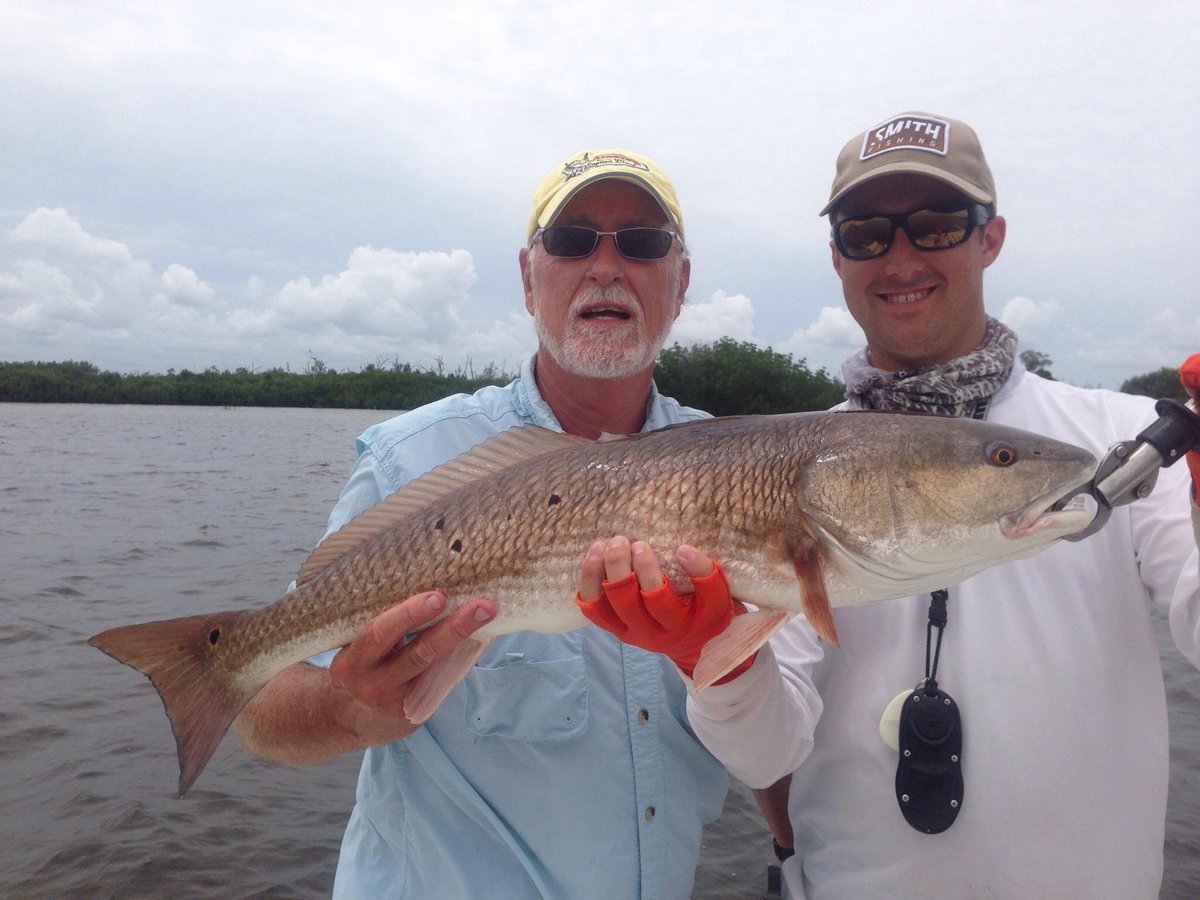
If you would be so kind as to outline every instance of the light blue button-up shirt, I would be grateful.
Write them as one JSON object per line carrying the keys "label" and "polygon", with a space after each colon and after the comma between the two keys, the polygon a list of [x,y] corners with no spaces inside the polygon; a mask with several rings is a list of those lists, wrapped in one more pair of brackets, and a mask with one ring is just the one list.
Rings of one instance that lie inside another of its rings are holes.
{"label": "light blue button-up shirt", "polygon": [[[357,800],[343,840],[334,891],[336,898],[555,898],[611,900],[689,897],[698,860],[702,827],[719,815],[728,782],[723,768],[696,739],[685,718],[685,689],[674,666],[664,657],[621,644],[604,630],[588,626],[564,634],[517,633],[497,638],[423,728],[406,739],[366,751],[357,788]],[[359,459],[328,523],[331,532],[417,476],[494,434],[525,422],[563,430],[537,390],[530,359],[512,384],[449,397],[369,428],[358,440]],[[706,416],[651,390],[644,431]]]}

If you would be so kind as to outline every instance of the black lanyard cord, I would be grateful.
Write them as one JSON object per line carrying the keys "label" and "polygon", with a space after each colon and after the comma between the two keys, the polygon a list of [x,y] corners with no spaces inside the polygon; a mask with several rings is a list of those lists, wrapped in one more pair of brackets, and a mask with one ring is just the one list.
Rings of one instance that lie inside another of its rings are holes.
{"label": "black lanyard cord", "polygon": [[[905,699],[901,707],[898,738],[900,752],[895,781],[896,797],[905,820],[915,829],[927,834],[938,834],[953,825],[963,801],[964,785],[961,765],[962,743],[962,724],[958,707],[947,693],[939,689],[935,679],[947,615],[948,590],[940,589],[932,592],[927,627],[926,660],[926,677]],[[932,642],[935,627],[938,633],[936,645]]]}
{"label": "black lanyard cord", "polygon": [[[926,680],[931,690],[936,692],[936,675],[940,654],[944,629],[948,620],[947,604],[948,596],[948,589],[939,589],[932,592],[928,616],[925,667]],[[932,631],[937,628],[937,641],[933,651],[932,668],[930,660],[932,641]]]}

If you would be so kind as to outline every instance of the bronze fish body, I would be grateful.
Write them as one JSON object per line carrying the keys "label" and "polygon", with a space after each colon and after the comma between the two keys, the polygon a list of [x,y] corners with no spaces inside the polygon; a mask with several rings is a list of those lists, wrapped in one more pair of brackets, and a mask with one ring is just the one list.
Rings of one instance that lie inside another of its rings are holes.
{"label": "bronze fish body", "polygon": [[350,641],[372,618],[409,595],[436,588],[446,594],[447,612],[480,595],[495,599],[499,614],[454,658],[426,674],[428,687],[405,710],[413,721],[425,720],[495,635],[521,630],[561,632],[587,624],[573,600],[583,554],[592,541],[620,534],[652,544],[672,581],[685,591],[689,581],[673,562],[676,547],[690,543],[718,560],[736,597],[756,608],[707,645],[695,674],[698,689],[710,684],[765,641],[789,616],[803,611],[824,639],[837,643],[830,608],[895,597],[952,585],[993,564],[1029,555],[1087,526],[1091,517],[1081,509],[1050,510],[1053,503],[1092,476],[1096,460],[1083,449],[1016,429],[974,421],[899,413],[824,412],[701,420],[648,433],[596,442],[527,425],[502,433],[408,484],[322,542],[302,567],[295,589],[267,606],[114,628],[91,638],[91,644],[149,677],[160,694],[177,739],[181,795],[194,782],[237,713],[268,680],[287,666]]}

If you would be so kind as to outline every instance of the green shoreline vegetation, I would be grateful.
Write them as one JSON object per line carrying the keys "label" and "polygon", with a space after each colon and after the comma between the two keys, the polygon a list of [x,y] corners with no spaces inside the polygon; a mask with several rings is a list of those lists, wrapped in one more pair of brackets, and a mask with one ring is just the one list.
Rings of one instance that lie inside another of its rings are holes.
{"label": "green shoreline vegetation", "polygon": [[[513,377],[490,364],[477,373],[472,367],[446,372],[441,364],[426,369],[397,361],[390,365],[369,364],[356,371],[338,372],[314,357],[302,373],[276,368],[260,371],[241,368],[231,371],[211,367],[200,372],[170,370],[165,374],[124,374],[102,371],[89,362],[0,362],[0,402],[263,406],[405,410],[453,394],[506,383]],[[826,409],[843,399],[843,385],[823,368],[813,372],[804,361],[751,343],[725,338],[712,343],[686,347],[676,344],[661,353],[655,377],[659,390],[685,404],[719,415],[764,414]],[[1120,387],[1123,392],[1186,400],[1175,369],[1169,367],[1129,379]],[[1028,350],[1021,356],[1029,369],[1051,379],[1049,357]]]}
{"label": "green shoreline vegetation", "polygon": [[[410,409],[458,392],[470,393],[486,385],[504,385],[514,377],[490,364],[480,372],[471,367],[447,372],[442,365],[425,369],[405,362],[365,365],[357,371],[336,371],[314,356],[302,373],[278,368],[259,371],[241,368],[231,371],[211,367],[200,372],[170,370],[165,374],[124,374],[101,370],[89,362],[0,362],[0,402],[148,404],[226,406],[268,406],[397,410]],[[655,377],[660,391],[685,403],[721,415],[780,412],[823,409],[840,401],[843,387],[823,369],[812,373],[804,361],[746,342],[726,338],[713,343],[686,347],[677,344],[662,351]]]}

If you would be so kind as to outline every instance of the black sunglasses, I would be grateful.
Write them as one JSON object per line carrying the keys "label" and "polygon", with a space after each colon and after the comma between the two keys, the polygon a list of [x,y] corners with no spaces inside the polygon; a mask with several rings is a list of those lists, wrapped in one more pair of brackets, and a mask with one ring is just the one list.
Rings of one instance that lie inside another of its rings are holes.
{"label": "black sunglasses", "polygon": [[880,257],[889,251],[897,228],[903,228],[910,242],[919,250],[932,251],[952,248],[963,243],[977,226],[985,224],[989,218],[987,208],[980,204],[957,204],[923,208],[896,215],[877,214],[843,219],[834,223],[832,233],[834,244],[841,255],[852,260],[866,260]]}
{"label": "black sunglasses", "polygon": [[645,261],[662,259],[670,251],[673,240],[680,237],[675,233],[664,229],[649,227],[633,227],[607,232],[581,226],[548,226],[535,231],[534,240],[540,235],[545,251],[552,256],[566,258],[583,258],[593,253],[598,245],[599,238],[604,235],[612,236],[618,251],[623,257],[634,260]]}

